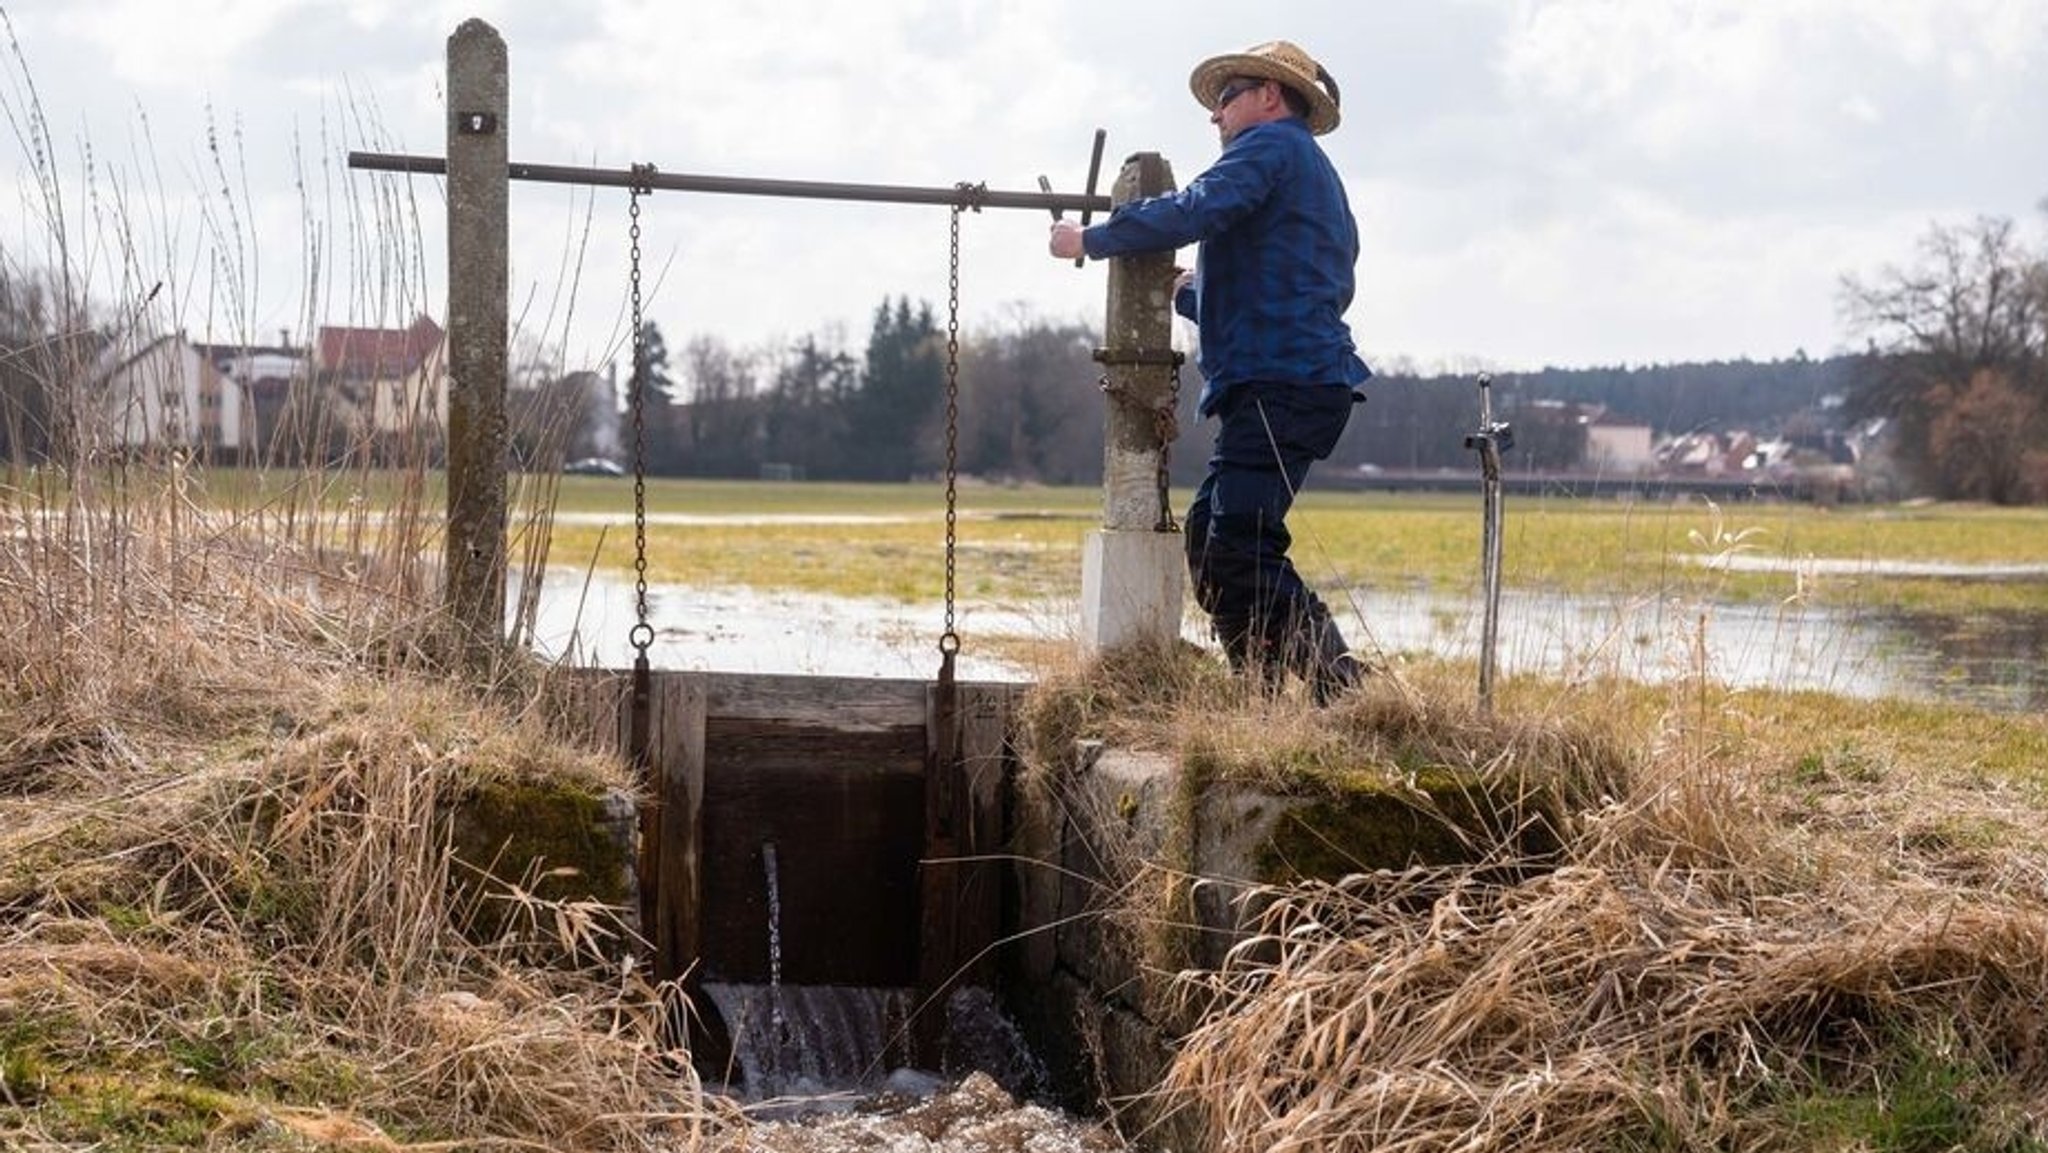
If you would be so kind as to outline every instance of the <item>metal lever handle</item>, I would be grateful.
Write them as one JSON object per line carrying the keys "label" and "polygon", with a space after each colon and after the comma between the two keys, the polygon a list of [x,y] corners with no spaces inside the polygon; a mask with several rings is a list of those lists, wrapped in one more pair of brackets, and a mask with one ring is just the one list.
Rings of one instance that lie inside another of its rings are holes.
{"label": "metal lever handle", "polygon": [[[1097,128],[1094,135],[1085,191],[1091,199],[1096,193],[1106,140],[1106,130]],[[1089,225],[1092,209],[1083,208],[1079,223],[1084,229]],[[1083,267],[1085,263],[1085,256],[1075,259],[1076,268]]]}
{"label": "metal lever handle", "polygon": [[[1106,141],[1106,130],[1098,128],[1095,132],[1086,186],[1086,196],[1094,198],[1099,179],[1101,162]],[[1044,194],[1050,195],[1054,192],[1047,176],[1041,175],[1037,178],[1039,187]],[[1079,223],[1085,229],[1090,222],[1093,208],[1083,208]],[[1055,221],[1063,219],[1063,213],[1057,206],[1050,210]],[[1079,268],[1085,267],[1086,255],[1074,259],[1074,267]]]}
{"label": "metal lever handle", "polygon": [[[1038,178],[1038,188],[1045,194],[1049,196],[1053,194],[1053,188],[1047,176],[1041,174]],[[1057,222],[1063,219],[1062,209],[1055,205],[1050,210],[1053,220]]]}

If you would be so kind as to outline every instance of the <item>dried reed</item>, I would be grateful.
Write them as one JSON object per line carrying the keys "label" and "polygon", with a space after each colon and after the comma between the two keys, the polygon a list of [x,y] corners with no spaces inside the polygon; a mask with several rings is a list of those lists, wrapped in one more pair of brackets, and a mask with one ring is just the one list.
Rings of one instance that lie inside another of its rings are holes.
{"label": "dried reed", "polygon": [[[510,779],[581,791],[630,787],[620,764],[559,738],[538,706],[546,671],[508,647],[491,669],[456,666],[435,591],[440,524],[433,421],[404,436],[372,433],[310,379],[294,384],[264,459],[239,459],[192,435],[134,436],[100,386],[105,365],[161,333],[253,330],[256,255],[236,193],[237,142],[210,135],[205,235],[221,298],[195,292],[149,229],[165,189],[136,194],[126,176],[88,160],[79,192],[70,190],[18,45],[9,42],[19,79],[0,98],[33,158],[49,251],[7,255],[0,283],[37,285],[31,344],[8,349],[0,475],[0,1147],[620,1148],[687,1147],[724,1121],[660,1033],[677,996],[614,958],[620,926],[609,910],[535,897],[532,887],[454,875],[452,811],[479,784]],[[353,323],[407,322],[424,302],[415,205],[402,183],[378,183],[362,198],[300,171],[306,218],[304,332],[339,311]],[[545,564],[552,479],[531,486],[514,518],[529,590]],[[476,933],[482,901],[517,906],[518,947]],[[543,458],[560,429],[533,434]]]}
{"label": "dried reed", "polygon": [[[1189,1035],[1161,1093],[1199,1114],[1219,1150],[1494,1150],[2036,1147],[2048,1131],[2048,1037],[2039,1003],[2048,982],[2048,909],[2035,871],[1980,862],[1969,885],[1917,854],[1886,850],[1866,825],[1816,831],[1808,807],[1787,795],[1767,741],[1743,733],[1732,701],[1702,711],[1699,686],[1686,684],[1633,779],[1585,808],[1557,868],[1520,875],[1500,863],[1369,874],[1264,892],[1260,929],[1220,972],[1188,975],[1216,1011]],[[2005,807],[2014,835],[2003,855],[2021,859],[2048,829],[2048,813]],[[1856,801],[1865,810],[1928,791],[1902,775]],[[1711,718],[1714,734],[1686,733]]]}

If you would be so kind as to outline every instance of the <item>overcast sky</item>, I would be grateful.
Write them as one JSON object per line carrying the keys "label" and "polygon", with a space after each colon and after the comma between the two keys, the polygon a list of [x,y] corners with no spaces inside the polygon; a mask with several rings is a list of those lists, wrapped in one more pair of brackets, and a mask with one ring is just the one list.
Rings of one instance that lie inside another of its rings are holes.
{"label": "overcast sky", "polygon": [[[1008,190],[1081,187],[1093,130],[1109,133],[1103,187],[1130,152],[1159,151],[1184,183],[1216,154],[1216,138],[1185,82],[1200,59],[1277,37],[1297,41],[1340,80],[1345,121],[1325,142],[1348,184],[1364,247],[1351,323],[1368,362],[1516,368],[1823,354],[1855,343],[1836,315],[1839,278],[1907,260],[1930,225],[2007,215],[2038,241],[2048,189],[2048,0],[774,0],[469,0],[0,0],[18,44],[0,88],[13,134],[0,156],[15,205],[0,234],[10,265],[45,261],[51,214],[32,174],[23,118],[32,79],[48,119],[73,260],[114,268],[125,235],[143,282],[167,282],[150,316],[193,329],[276,331],[307,323],[394,320],[418,298],[445,320],[441,183],[414,177],[419,239],[396,250],[422,287],[390,296],[371,275],[382,178],[345,170],[348,148],[442,154],[446,37],[467,17],[488,19],[507,39],[511,63],[510,153],[515,161],[731,175],[948,187],[965,179]],[[675,343],[704,332],[744,347],[816,332],[860,346],[876,303],[894,293],[945,305],[946,209],[662,193],[644,211],[650,315]],[[598,364],[624,337],[626,194],[520,183],[513,188],[513,304],[575,364]],[[1043,213],[994,210],[964,219],[962,293],[967,332],[1025,315],[1100,322],[1105,267],[1076,270],[1045,255]],[[93,283],[108,298],[141,292],[102,270]],[[210,114],[229,175],[216,173],[207,141]]]}

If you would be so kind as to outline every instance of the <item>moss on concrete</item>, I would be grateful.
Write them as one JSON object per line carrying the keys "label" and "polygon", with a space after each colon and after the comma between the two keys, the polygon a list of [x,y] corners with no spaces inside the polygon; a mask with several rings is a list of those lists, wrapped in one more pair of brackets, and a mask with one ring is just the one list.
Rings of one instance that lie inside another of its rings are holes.
{"label": "moss on concrete", "polygon": [[1520,864],[1539,864],[1559,852],[1557,801],[1547,790],[1520,782],[1486,781],[1472,774],[1437,767],[1396,783],[1361,773],[1331,784],[1329,793],[1286,808],[1254,855],[1258,881],[1283,883],[1305,880],[1333,880],[1347,874],[1375,870],[1477,863],[1504,859]]}
{"label": "moss on concrete", "polygon": [[[544,902],[587,901],[622,909],[632,901],[633,864],[631,843],[621,837],[605,795],[574,786],[494,780],[477,786],[454,807],[452,846],[457,861],[499,883],[490,887],[502,896],[510,885]],[[497,939],[514,923],[517,901],[487,900],[478,902],[472,933],[481,940]],[[479,889],[475,875],[459,869],[454,882],[473,894]]]}
{"label": "moss on concrete", "polygon": [[1396,781],[1366,771],[1324,780],[1323,794],[1286,808],[1253,858],[1260,882],[1333,881],[1347,872],[1506,860],[1535,865],[1559,853],[1559,800],[1549,788],[1523,780],[1494,780],[1448,768],[1427,768]]}

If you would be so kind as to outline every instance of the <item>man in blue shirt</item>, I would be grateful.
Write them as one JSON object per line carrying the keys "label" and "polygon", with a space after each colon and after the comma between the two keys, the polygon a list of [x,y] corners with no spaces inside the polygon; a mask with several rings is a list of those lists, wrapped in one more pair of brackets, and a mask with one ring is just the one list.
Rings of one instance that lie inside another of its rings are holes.
{"label": "man in blue shirt", "polygon": [[1342,182],[1314,137],[1335,129],[1340,119],[1338,86],[1326,70],[1294,44],[1278,41],[1204,61],[1191,75],[1191,90],[1219,130],[1223,150],[1214,164],[1177,193],[1126,203],[1092,228],[1056,221],[1048,247],[1061,259],[1166,251],[1199,242],[1197,268],[1176,280],[1175,309],[1198,323],[1203,388],[1197,412],[1219,421],[1214,453],[1186,518],[1186,548],[1194,590],[1233,666],[1275,685],[1287,670],[1302,676],[1322,704],[1357,682],[1362,673],[1323,602],[1306,587],[1287,554],[1291,541],[1284,519],[1312,464],[1334,450],[1370,371],[1357,354],[1344,315],[1352,300],[1359,241]]}

